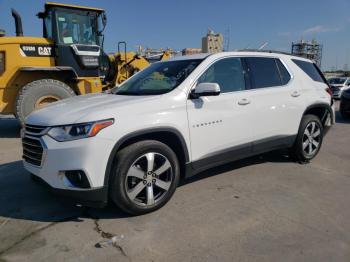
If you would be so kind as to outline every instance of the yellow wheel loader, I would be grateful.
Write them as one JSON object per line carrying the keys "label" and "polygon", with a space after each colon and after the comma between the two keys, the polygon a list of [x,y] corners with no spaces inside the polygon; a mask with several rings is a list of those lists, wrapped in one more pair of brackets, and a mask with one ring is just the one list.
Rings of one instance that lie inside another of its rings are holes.
{"label": "yellow wheel loader", "polygon": [[[115,86],[149,65],[148,59],[132,52],[126,52],[126,43],[121,41],[118,45],[118,52],[113,55],[107,55],[103,49],[103,32],[107,22],[106,16],[103,9],[47,2],[43,12],[38,13],[38,17],[43,20],[43,37],[31,37],[23,36],[21,16],[12,8],[12,15],[15,21],[16,31],[16,36],[12,37],[5,36],[5,32],[0,29],[0,114],[14,114],[23,125],[26,116],[33,111],[53,102],[76,95],[80,95],[103,91]],[[167,59],[170,55],[165,51],[160,60]],[[119,49],[124,46],[124,53]]]}

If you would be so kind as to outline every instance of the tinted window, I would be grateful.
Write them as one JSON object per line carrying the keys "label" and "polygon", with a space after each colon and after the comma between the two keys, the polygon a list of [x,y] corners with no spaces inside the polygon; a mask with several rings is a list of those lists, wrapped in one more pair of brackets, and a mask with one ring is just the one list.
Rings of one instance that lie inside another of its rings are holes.
{"label": "tinted window", "polygon": [[274,58],[254,57],[249,57],[251,58],[246,58],[246,59],[249,69],[251,80],[252,80],[253,88],[259,88],[279,86],[281,85],[281,80],[277,66]]}
{"label": "tinted window", "polygon": [[227,58],[219,61],[215,63],[207,69],[205,73],[199,78],[198,83],[215,83],[219,84],[221,92],[223,93],[244,90],[245,88],[245,80],[244,76],[242,63],[240,58]]}
{"label": "tinted window", "polygon": [[308,62],[300,60],[294,59],[291,60],[300,68],[311,78],[315,81],[321,82],[324,83],[324,79],[322,75],[320,73],[318,69],[315,64]]}
{"label": "tinted window", "polygon": [[291,77],[289,73],[283,64],[279,59],[274,60],[276,61],[277,65],[278,68],[280,73],[281,79],[283,85],[287,84],[291,78]]}

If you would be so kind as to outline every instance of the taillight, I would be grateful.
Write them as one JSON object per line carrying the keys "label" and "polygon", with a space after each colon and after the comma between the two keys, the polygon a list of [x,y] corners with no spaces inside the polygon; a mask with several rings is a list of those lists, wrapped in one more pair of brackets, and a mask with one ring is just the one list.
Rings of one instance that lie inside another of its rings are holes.
{"label": "taillight", "polygon": [[328,83],[327,87],[328,86],[325,90],[326,90],[327,94],[328,92],[331,98],[331,100],[330,103],[331,101],[331,105],[332,107],[334,102],[333,99],[333,94],[330,86]]}
{"label": "taillight", "polygon": [[329,95],[332,96],[333,94],[330,86],[328,84],[328,87],[326,89],[327,93],[331,94]]}

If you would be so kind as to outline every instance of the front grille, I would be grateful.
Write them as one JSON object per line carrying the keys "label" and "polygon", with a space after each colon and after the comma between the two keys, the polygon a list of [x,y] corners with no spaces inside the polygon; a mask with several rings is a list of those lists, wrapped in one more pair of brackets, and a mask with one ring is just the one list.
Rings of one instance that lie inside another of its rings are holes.
{"label": "front grille", "polygon": [[43,131],[44,131],[48,128],[42,126],[28,125],[25,126],[25,131],[27,134],[36,135],[34,136],[41,135],[42,135]]}
{"label": "front grille", "polygon": [[44,150],[43,146],[40,140],[40,138],[45,132],[46,134],[47,127],[38,126],[30,125],[26,125],[25,128],[24,133],[24,137],[22,138],[23,154],[23,160],[26,162],[39,167],[42,165]]}

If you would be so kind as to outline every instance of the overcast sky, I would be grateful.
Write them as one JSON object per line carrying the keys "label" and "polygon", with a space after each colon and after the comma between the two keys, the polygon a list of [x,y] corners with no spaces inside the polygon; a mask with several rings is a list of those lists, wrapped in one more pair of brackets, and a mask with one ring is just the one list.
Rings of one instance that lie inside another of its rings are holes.
{"label": "overcast sky", "polygon": [[[336,68],[343,69],[346,63],[350,69],[350,0],[335,0],[331,1],[319,0],[295,0],[291,1],[275,0],[260,1],[256,0],[242,0],[238,1],[220,0],[176,0],[171,1],[145,0],[131,1],[97,0],[56,0],[60,2],[97,7],[107,9],[108,23],[105,33],[105,49],[109,52],[114,52],[118,41],[127,41],[129,50],[136,50],[137,45],[154,48],[169,47],[180,50],[186,47],[201,47],[201,37],[206,34],[208,28],[223,34],[230,39],[230,49],[257,48],[268,41],[267,49],[273,49],[290,52],[292,41],[297,41],[301,39],[309,40],[314,38],[323,44],[323,51],[322,70]],[[15,8],[22,16],[25,35],[38,36],[42,35],[41,21],[35,16],[37,12],[43,10],[45,1],[39,0],[0,0],[0,27],[6,30],[7,34],[14,35],[14,23],[10,13],[10,7]]]}

